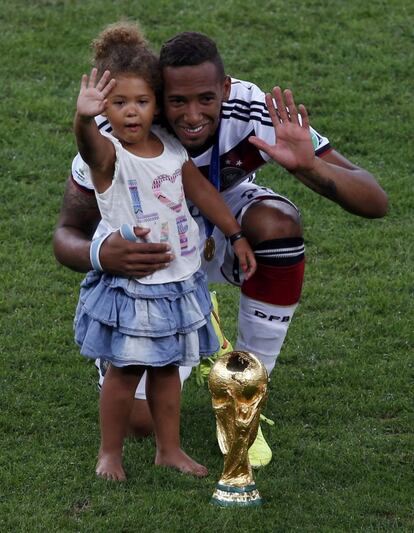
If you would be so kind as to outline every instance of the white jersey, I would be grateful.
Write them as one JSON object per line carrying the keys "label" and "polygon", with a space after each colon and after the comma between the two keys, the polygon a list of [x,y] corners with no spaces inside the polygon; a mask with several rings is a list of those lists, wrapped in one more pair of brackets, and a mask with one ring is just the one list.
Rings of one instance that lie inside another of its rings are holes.
{"label": "white jersey", "polygon": [[[149,242],[169,242],[176,258],[167,269],[162,269],[136,281],[145,284],[156,284],[186,280],[199,269],[201,261],[198,249],[199,243],[199,233],[197,224],[189,213],[185,199],[182,182],[182,166],[188,159],[188,153],[177,140],[159,126],[153,126],[152,131],[163,143],[163,151],[161,155],[151,158],[139,157],[126,150],[117,139],[108,133],[104,132],[114,145],[116,152],[115,172],[110,187],[102,193],[95,192],[98,205],[106,232],[115,231],[125,224],[151,229],[145,240]],[[84,163],[80,170],[85,179],[91,180],[89,167]]]}
{"label": "white jersey", "polygon": [[[255,171],[270,159],[266,153],[260,151],[247,140],[251,136],[257,136],[269,144],[275,144],[275,132],[265,101],[265,94],[254,84],[232,78],[231,91],[228,101],[222,103],[222,107],[219,140],[220,162],[220,182],[222,191],[234,186],[242,181],[248,180],[252,181]],[[320,155],[330,149],[329,140],[310,128],[311,136],[316,155]],[[208,177],[212,151],[212,147],[203,153],[192,158],[194,162],[205,176]]]}
{"label": "white jersey", "polygon": [[[265,102],[265,93],[254,84],[236,79],[232,79],[231,90],[228,101],[222,103],[221,118],[219,134],[220,170],[220,190],[222,191],[234,186],[245,180],[252,181],[254,177],[254,172],[269,160],[269,156],[256,148],[247,140],[250,136],[254,135],[273,145],[275,141],[275,132]],[[209,171],[212,152],[212,147],[191,158],[205,176],[209,179]],[[312,140],[316,155],[320,156],[331,149],[328,138],[322,136],[312,128],[310,128]],[[79,171],[81,159],[78,155],[74,160],[72,167],[72,175],[77,184],[84,188],[91,190],[93,185]],[[111,131],[111,126],[105,117],[97,117],[98,127],[104,131]]]}

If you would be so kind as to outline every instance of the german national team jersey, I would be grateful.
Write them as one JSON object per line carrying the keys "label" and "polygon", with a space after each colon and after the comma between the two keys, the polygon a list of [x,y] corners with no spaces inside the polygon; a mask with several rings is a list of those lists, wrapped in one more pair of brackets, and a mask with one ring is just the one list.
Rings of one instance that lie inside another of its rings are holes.
{"label": "german national team jersey", "polygon": [[[219,142],[220,158],[220,177],[221,191],[231,187],[240,182],[250,178],[253,173],[270,159],[266,153],[260,151],[248,141],[249,137],[255,135],[270,144],[275,144],[275,132],[265,101],[265,94],[254,84],[236,79],[232,79],[231,93],[227,102],[223,102],[222,107]],[[311,128],[311,135],[316,155],[320,155],[330,149],[329,141]],[[212,147],[202,154],[192,158],[203,174],[208,178]]]}
{"label": "german national team jersey", "polygon": [[[220,190],[222,191],[234,186],[243,181],[254,179],[254,172],[269,160],[269,156],[259,150],[248,141],[249,136],[255,135],[270,144],[275,144],[275,132],[265,101],[265,93],[254,84],[236,79],[232,79],[231,91],[228,101],[222,104],[218,146],[220,157]],[[72,176],[79,185],[89,190],[94,188],[82,171],[83,163],[78,154],[72,163]],[[312,140],[316,155],[320,156],[331,149],[328,138],[322,136],[312,128],[310,128]],[[203,174],[208,178],[213,148],[211,147],[204,152],[192,158]],[[104,131],[111,132],[111,126],[105,117],[97,117],[98,127]]]}

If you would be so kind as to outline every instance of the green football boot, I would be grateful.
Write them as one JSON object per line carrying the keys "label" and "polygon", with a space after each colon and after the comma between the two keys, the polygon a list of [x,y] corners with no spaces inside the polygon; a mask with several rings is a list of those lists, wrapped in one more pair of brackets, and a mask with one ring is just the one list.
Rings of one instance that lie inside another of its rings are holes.
{"label": "green football boot", "polygon": [[[254,442],[248,451],[249,460],[252,468],[258,468],[263,467],[269,464],[272,458],[272,452],[264,437],[262,431],[261,426],[259,423],[258,432],[256,438]],[[265,422],[273,427],[274,422],[263,415],[260,416],[261,421]]]}
{"label": "green football boot", "polygon": [[218,306],[217,296],[215,291],[211,291],[210,293],[213,309],[211,316],[212,323],[220,344],[220,349],[215,353],[209,357],[202,360],[195,370],[196,380],[199,385],[203,385],[208,376],[213,365],[216,359],[233,350],[232,344],[230,342],[225,336],[222,329],[220,321]]}

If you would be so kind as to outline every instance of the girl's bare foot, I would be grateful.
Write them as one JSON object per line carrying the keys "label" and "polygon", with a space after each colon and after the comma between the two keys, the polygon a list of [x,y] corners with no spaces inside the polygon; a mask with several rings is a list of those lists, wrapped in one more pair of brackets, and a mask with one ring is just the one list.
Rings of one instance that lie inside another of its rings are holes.
{"label": "girl's bare foot", "polygon": [[122,481],[126,480],[126,476],[122,464],[122,457],[118,454],[105,453],[100,450],[96,467],[96,475],[104,479],[109,480]]}
{"label": "girl's bare foot", "polygon": [[155,464],[159,466],[166,466],[175,468],[184,473],[193,475],[197,477],[205,477],[208,475],[208,471],[206,467],[198,463],[188,456],[182,449],[179,448],[170,452],[161,453],[157,450],[155,461]]}

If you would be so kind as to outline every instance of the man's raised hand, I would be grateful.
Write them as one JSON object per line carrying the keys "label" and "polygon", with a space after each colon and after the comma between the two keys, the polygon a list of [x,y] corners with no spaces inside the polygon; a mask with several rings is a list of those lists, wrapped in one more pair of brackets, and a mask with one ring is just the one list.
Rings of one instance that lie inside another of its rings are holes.
{"label": "man's raised hand", "polygon": [[274,87],[271,94],[266,94],[266,103],[275,131],[275,145],[270,145],[261,139],[255,136],[250,137],[249,141],[260,150],[266,153],[276,162],[291,172],[300,172],[302,169],[308,171],[312,169],[315,161],[315,155],[309,128],[309,119],[305,106],[300,104],[297,109],[292,92],[288,89],[282,92],[281,87]]}

